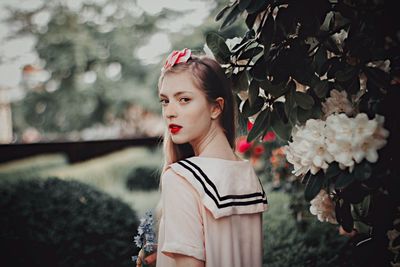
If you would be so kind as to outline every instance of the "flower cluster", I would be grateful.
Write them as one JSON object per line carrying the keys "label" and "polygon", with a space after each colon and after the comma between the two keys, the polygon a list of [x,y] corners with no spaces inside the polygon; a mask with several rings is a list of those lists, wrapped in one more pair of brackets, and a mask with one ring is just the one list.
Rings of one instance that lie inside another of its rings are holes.
{"label": "flower cluster", "polygon": [[[238,152],[242,154],[246,154],[246,153],[251,155],[251,157],[258,158],[265,152],[265,149],[262,143],[253,141],[251,142],[247,142],[247,137],[245,136],[241,136],[237,138],[236,145]],[[276,137],[275,133],[272,131],[268,131],[264,136],[262,140],[262,142],[270,143],[271,142],[275,141]],[[248,121],[247,125],[247,129],[249,132],[252,128],[254,124],[249,121]]]}
{"label": "flower cluster", "polygon": [[296,176],[299,176],[305,174],[310,170],[312,174],[316,174],[321,169],[325,170],[328,168],[328,164],[333,161],[333,156],[327,151],[326,140],[323,129],[325,128],[325,122],[321,120],[309,119],[304,126],[296,126],[293,130],[292,134],[293,140],[289,145],[285,147],[285,151],[287,159],[294,167],[293,172]]}
{"label": "flower cluster", "polygon": [[317,196],[312,200],[311,201],[310,212],[314,215],[316,215],[319,221],[324,222],[328,222],[333,224],[337,224],[337,222],[335,212],[335,206],[333,202],[328,194],[325,190],[321,190]]}
{"label": "flower cluster", "polygon": [[309,171],[314,175],[321,169],[326,171],[330,163],[334,161],[338,162],[341,169],[349,168],[351,173],[355,164],[360,162],[364,159],[372,163],[376,162],[378,158],[377,150],[381,149],[386,143],[386,139],[390,133],[383,127],[384,118],[378,115],[373,119],[369,119],[366,114],[362,113],[353,118],[349,118],[346,114],[333,114],[327,117],[326,121],[312,119],[308,120],[304,126],[296,126],[292,132],[293,141],[285,148],[287,159],[294,167],[293,173],[297,176],[305,174]]}
{"label": "flower cluster", "polygon": [[175,50],[172,52],[170,54],[167,58],[167,59],[164,65],[161,70],[163,72],[164,72],[172,67],[176,64],[180,63],[184,63],[188,61],[191,56],[191,50],[187,48],[184,49],[180,51],[176,50]]}
{"label": "flower cluster", "polygon": [[236,141],[236,145],[238,152],[242,154],[249,153],[254,157],[258,157],[262,155],[264,151],[264,148],[262,144],[257,143],[257,145],[254,141],[250,142],[247,142],[247,137],[245,136],[239,136]]}
{"label": "flower cluster", "polygon": [[[146,212],[144,218],[140,218],[140,224],[137,231],[139,233],[134,237],[134,241],[136,245],[136,246],[144,250],[143,253],[145,256],[150,254],[154,252],[157,243],[156,242],[156,236],[153,227],[153,217],[152,213],[150,211]],[[140,257],[140,253],[139,252],[139,256],[133,256],[132,259],[136,263]],[[142,262],[145,260],[141,259],[139,260]]]}
{"label": "flower cluster", "polygon": [[353,115],[354,111],[354,109],[352,105],[347,96],[347,92],[343,91],[339,92],[338,90],[334,89],[330,91],[330,98],[329,96],[323,104],[322,102],[322,111],[324,112],[325,116],[326,117],[327,117],[332,114],[337,113],[344,113],[347,115]]}
{"label": "flower cluster", "polygon": [[285,154],[284,147],[279,147],[271,151],[271,155],[269,159],[270,162],[272,167],[273,181],[273,187],[278,187],[281,185],[281,181],[289,175],[289,167]]}

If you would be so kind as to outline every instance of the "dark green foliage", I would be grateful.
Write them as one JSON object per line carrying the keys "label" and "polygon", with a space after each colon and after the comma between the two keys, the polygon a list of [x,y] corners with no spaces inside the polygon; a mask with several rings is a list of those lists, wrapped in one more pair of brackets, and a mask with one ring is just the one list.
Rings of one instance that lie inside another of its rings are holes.
{"label": "dark green foliage", "polygon": [[[297,223],[288,206],[290,195],[278,192],[273,192],[269,194],[270,209],[264,215],[264,233],[265,237],[264,246],[264,258],[263,262],[265,266],[272,267],[294,266],[298,267],[305,266],[309,267],[336,266],[355,266],[350,257],[350,251],[346,250],[348,242],[348,238],[339,235],[337,228],[339,226],[317,221],[314,216],[303,219]],[[310,216],[308,212],[303,210],[303,214]]]}
{"label": "dark green foliage", "polygon": [[[248,73],[248,91],[251,103],[258,101],[257,108],[248,104],[248,100],[243,103],[242,114],[247,117],[260,112],[247,140],[252,140],[271,128],[281,140],[290,141],[292,127],[305,124],[309,119],[323,119],[322,106],[333,89],[346,92],[355,110],[353,116],[358,113],[365,113],[371,119],[378,115],[384,116],[384,128],[390,132],[386,145],[378,151],[378,162],[357,162],[352,172],[338,170],[336,166],[330,168],[329,175],[310,175],[306,177],[305,197],[308,201],[315,197],[321,188],[334,188],[332,196],[336,204],[336,215],[339,222],[345,230],[350,231],[360,222],[366,224],[371,231],[367,231],[371,238],[371,245],[366,246],[365,252],[359,253],[360,246],[354,247],[356,257],[370,266],[387,266],[391,260],[387,250],[388,244],[387,231],[393,228],[394,212],[400,205],[399,180],[400,169],[398,133],[400,129],[400,123],[395,114],[400,98],[399,70],[400,38],[400,30],[396,5],[398,1],[388,0],[333,1],[329,0],[289,0],[275,1],[255,0],[249,1],[229,1],[227,10],[239,10],[242,16],[233,16],[223,11],[218,18],[222,22],[221,28],[242,18],[248,28],[243,37],[239,48],[230,50],[231,54],[230,63],[223,66],[232,83],[237,83],[232,74],[239,63],[239,57],[253,47],[263,47],[252,55],[243,69],[235,72],[236,77],[242,72]],[[366,196],[370,196],[372,204],[367,216],[354,217],[353,208],[364,200]],[[265,92],[265,96],[258,95],[258,84]],[[299,262],[292,262],[281,266],[299,266]],[[301,249],[291,247],[291,251],[301,254]],[[306,266],[315,266],[311,263]]]}
{"label": "dark green foliage", "polygon": [[159,177],[159,173],[157,169],[153,167],[149,167],[143,166],[144,167],[139,167],[132,170],[128,176],[126,183],[126,186],[131,190],[150,190],[157,189],[158,187]]}
{"label": "dark green foliage", "polygon": [[137,254],[138,250],[132,241],[138,225],[138,220],[134,211],[127,205],[122,202],[94,189],[87,185],[74,181],[65,181],[54,178],[43,180],[33,179],[13,182],[9,181],[2,181],[0,185],[0,246],[1,252],[0,261],[2,266],[38,266],[43,267],[66,266],[97,266],[132,266],[131,256]]}

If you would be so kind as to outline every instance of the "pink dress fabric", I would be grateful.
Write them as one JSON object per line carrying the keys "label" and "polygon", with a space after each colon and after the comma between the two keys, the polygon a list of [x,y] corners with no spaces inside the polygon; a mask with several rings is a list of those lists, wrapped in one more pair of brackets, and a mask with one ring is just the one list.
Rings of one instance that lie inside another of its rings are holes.
{"label": "pink dress fabric", "polygon": [[195,156],[171,164],[162,177],[162,191],[161,196],[163,213],[160,220],[158,236],[157,267],[175,267],[174,253],[191,256],[205,262],[205,267],[238,267],[247,266],[258,267],[262,266],[263,248],[262,214],[267,208],[267,199],[261,183],[249,161],[234,161],[214,158],[199,157]]}

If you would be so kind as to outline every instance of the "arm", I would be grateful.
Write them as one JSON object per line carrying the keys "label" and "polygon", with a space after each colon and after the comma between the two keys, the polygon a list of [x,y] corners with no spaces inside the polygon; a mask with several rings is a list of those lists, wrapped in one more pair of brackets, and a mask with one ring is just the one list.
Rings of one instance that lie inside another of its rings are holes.
{"label": "arm", "polygon": [[205,260],[204,233],[203,224],[200,209],[200,203],[196,192],[186,179],[180,176],[171,170],[163,174],[162,181],[162,197],[164,221],[164,244],[159,248],[163,254],[176,260],[177,266],[205,266],[198,264]]}
{"label": "arm", "polygon": [[204,261],[199,260],[193,257],[180,254],[175,254],[174,259],[175,259],[176,267],[188,267],[186,266],[195,267],[204,267]]}

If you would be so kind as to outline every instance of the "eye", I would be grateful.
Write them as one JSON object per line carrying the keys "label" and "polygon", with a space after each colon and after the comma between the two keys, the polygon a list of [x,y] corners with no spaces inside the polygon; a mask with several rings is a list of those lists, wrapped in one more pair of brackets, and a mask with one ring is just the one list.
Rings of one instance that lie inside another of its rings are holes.
{"label": "eye", "polygon": [[168,103],[168,100],[166,99],[160,99],[160,101],[159,101],[163,107],[164,106]]}
{"label": "eye", "polygon": [[182,98],[181,97],[180,102],[186,103],[190,101],[190,99],[188,98]]}

